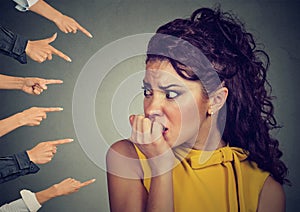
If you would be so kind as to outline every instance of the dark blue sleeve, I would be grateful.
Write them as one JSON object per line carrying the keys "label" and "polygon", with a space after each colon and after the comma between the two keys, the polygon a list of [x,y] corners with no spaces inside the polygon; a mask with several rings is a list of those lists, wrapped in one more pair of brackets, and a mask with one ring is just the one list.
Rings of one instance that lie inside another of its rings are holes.
{"label": "dark blue sleeve", "polygon": [[17,178],[17,177],[29,174],[35,173],[39,171],[39,167],[32,162],[30,160],[26,151],[25,151],[18,153],[11,156],[4,157],[0,157],[0,184],[13,179]]}
{"label": "dark blue sleeve", "polygon": [[7,29],[1,26],[0,27],[0,53],[12,57],[20,62],[20,63],[25,64],[27,63],[25,50],[28,42],[28,39],[25,38],[17,34],[15,34]]}

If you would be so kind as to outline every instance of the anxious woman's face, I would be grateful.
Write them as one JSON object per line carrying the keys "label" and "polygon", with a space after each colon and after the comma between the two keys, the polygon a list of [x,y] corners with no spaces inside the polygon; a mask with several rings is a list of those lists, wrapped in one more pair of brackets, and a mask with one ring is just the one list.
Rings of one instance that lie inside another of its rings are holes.
{"label": "anxious woman's face", "polygon": [[146,117],[153,121],[156,121],[162,124],[162,135],[171,147],[174,147],[187,142],[193,145],[198,137],[199,131],[206,120],[206,116],[208,108],[208,99],[204,97],[201,84],[197,81],[192,81],[186,80],[179,76],[169,61],[165,60],[156,60],[152,61],[149,61],[146,66],[146,73],[143,81],[144,85],[144,112]]}

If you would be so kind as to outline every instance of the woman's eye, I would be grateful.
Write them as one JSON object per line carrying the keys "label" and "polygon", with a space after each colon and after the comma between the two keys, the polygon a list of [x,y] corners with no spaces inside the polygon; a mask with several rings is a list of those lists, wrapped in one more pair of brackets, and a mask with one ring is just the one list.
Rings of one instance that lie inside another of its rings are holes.
{"label": "woman's eye", "polygon": [[166,98],[169,99],[173,99],[179,96],[179,93],[178,93],[174,91],[166,91]]}
{"label": "woman's eye", "polygon": [[151,96],[152,94],[152,90],[148,88],[142,87],[142,88],[144,91],[144,96],[147,97]]}

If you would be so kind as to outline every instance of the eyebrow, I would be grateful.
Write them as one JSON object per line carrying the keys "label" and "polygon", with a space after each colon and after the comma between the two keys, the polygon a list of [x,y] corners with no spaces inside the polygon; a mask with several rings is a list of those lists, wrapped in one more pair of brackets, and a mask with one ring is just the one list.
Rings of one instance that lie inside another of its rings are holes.
{"label": "eyebrow", "polygon": [[[166,90],[172,87],[177,87],[181,88],[183,86],[176,84],[169,84],[171,85],[163,86],[159,85],[159,87],[158,85],[159,89],[164,90]],[[152,87],[150,83],[148,83],[143,80],[143,84],[147,87],[151,88]]]}

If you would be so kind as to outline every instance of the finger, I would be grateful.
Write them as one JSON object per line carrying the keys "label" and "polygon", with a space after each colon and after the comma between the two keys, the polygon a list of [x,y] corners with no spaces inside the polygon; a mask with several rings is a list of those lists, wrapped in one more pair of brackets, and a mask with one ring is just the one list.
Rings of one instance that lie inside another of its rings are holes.
{"label": "finger", "polygon": [[77,26],[79,30],[85,34],[87,36],[91,38],[93,37],[91,33],[89,32],[79,24],[77,22],[78,26]]}
{"label": "finger", "polygon": [[52,79],[48,79],[44,81],[44,84],[61,84],[64,82],[61,80]]}
{"label": "finger", "polygon": [[136,119],[136,126],[135,124],[136,128],[135,126],[136,132],[136,139],[138,143],[143,143],[143,124],[144,116],[138,115]]}
{"label": "finger", "polygon": [[31,87],[34,89],[32,90],[35,95],[40,95],[41,92],[38,90],[34,88],[36,87]]}
{"label": "finger", "polygon": [[39,93],[39,94],[44,91],[43,90],[40,86],[35,85],[34,87],[33,85],[33,90],[35,93]]}
{"label": "finger", "polygon": [[27,125],[29,126],[38,126],[42,123],[39,121],[34,121],[31,123]]}
{"label": "finger", "polygon": [[60,139],[62,140],[50,141],[48,142],[56,146],[57,145],[59,145],[69,143],[73,141],[75,139]]}
{"label": "finger", "polygon": [[41,117],[37,117],[33,120],[40,122],[44,119]]}
{"label": "finger", "polygon": [[153,141],[156,141],[162,137],[163,128],[162,124],[158,123],[160,122],[154,121],[152,124],[152,137]]}
{"label": "finger", "polygon": [[45,119],[47,118],[47,114],[45,112],[43,115],[42,113],[42,118]]}
{"label": "finger", "polygon": [[39,83],[36,83],[32,86],[35,90],[35,88],[42,89],[46,90],[47,88],[47,87],[43,81],[45,81],[43,79],[39,79]]}
{"label": "finger", "polygon": [[35,60],[36,62],[41,63],[45,61],[45,60],[46,59],[41,56],[37,56],[37,58]]}
{"label": "finger", "polygon": [[148,144],[152,142],[153,141],[151,137],[151,128],[152,124],[150,120],[151,119],[145,118],[143,121],[143,143]]}
{"label": "finger", "polygon": [[52,52],[56,55],[69,62],[73,61],[71,59],[71,58],[66,55],[60,51],[56,49],[53,47],[52,48]]}
{"label": "finger", "polygon": [[57,33],[54,33],[51,37],[46,39],[48,43],[50,43],[54,41],[57,37]]}
{"label": "finger", "polygon": [[93,183],[97,180],[96,179],[92,179],[90,180],[89,180],[80,184],[79,187],[80,188],[84,187]]}
{"label": "finger", "polygon": [[67,29],[68,33],[72,32],[73,30],[71,26],[67,26]]}
{"label": "finger", "polygon": [[132,126],[133,126],[134,118],[135,120],[135,115],[130,115],[129,117],[129,121],[131,125]]}
{"label": "finger", "polygon": [[45,112],[56,112],[61,111],[64,109],[60,107],[55,107],[43,108],[41,107],[39,108]]}
{"label": "finger", "polygon": [[136,117],[135,115],[131,115],[129,119],[130,119],[132,131],[131,129],[131,135],[130,140],[134,143],[136,143],[136,134],[137,136],[136,132],[136,128],[135,126],[136,124],[135,125],[136,120],[135,122]]}
{"label": "finger", "polygon": [[47,59],[50,60],[52,60],[52,54],[51,53],[47,55]]}

